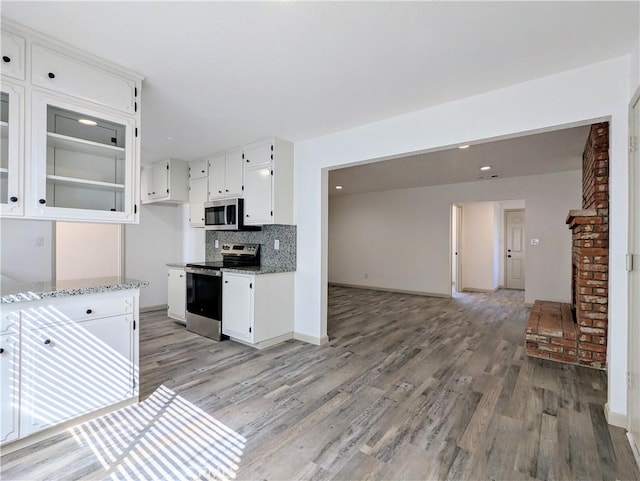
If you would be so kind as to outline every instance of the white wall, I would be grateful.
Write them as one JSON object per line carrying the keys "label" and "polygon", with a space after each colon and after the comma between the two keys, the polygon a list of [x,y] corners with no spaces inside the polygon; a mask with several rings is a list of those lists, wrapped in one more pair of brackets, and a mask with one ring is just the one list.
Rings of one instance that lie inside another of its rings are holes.
{"label": "white wall", "polygon": [[167,305],[167,270],[166,263],[179,262],[181,242],[179,238],[179,229],[181,221],[181,206],[154,204],[141,205],[140,224],[126,225],[125,230],[125,273],[127,277],[148,281],[150,285],[145,288],[141,288],[140,299],[140,308],[146,308]]}
{"label": "white wall", "polygon": [[[52,258],[53,224],[49,221],[39,221],[19,219],[12,219],[2,218],[0,222],[0,273],[19,282],[48,281],[52,280]],[[43,241],[43,246],[36,246],[36,240],[40,236]]]}
{"label": "white wall", "polygon": [[[524,133],[540,132],[561,126],[582,125],[598,120],[611,120],[610,161],[611,210],[610,223],[610,314],[609,333],[613,349],[608,350],[609,408],[615,414],[626,415],[626,387],[627,279],[625,264],[628,240],[628,167],[627,146],[631,59],[629,55],[527,82],[358,127],[296,143],[295,150],[295,218],[297,226],[298,259],[295,290],[295,331],[322,342],[326,337],[327,299],[327,197],[328,169],[426,151],[482,140],[504,138]],[[541,229],[539,233],[529,232],[527,236],[545,238],[549,229]],[[540,222],[530,210],[527,198],[527,221]],[[549,202],[541,211],[553,211],[555,206]],[[528,259],[536,259],[535,249],[529,249]],[[511,198],[523,198],[519,193]]]}
{"label": "white wall", "polygon": [[55,280],[80,279],[84,278],[122,276],[122,246],[120,240],[121,225],[104,223],[56,222],[55,227]]}
{"label": "white wall", "polygon": [[[525,196],[525,201],[519,200],[515,205],[526,203],[533,214],[525,219],[526,232],[541,238],[541,245],[525,258],[525,269],[532,272],[526,279],[525,301],[532,303],[536,299],[569,301],[571,297],[571,233],[564,222],[568,210],[581,207],[581,173],[577,171],[549,175],[489,180],[441,186],[388,191],[364,194],[331,196],[328,234],[329,252],[329,282],[404,290],[441,295],[450,295],[449,274],[450,270],[449,249],[450,204],[455,203],[503,201]],[[463,260],[463,286],[489,290],[497,286],[498,279],[493,241],[487,252],[492,258],[488,273],[490,280],[479,285],[464,284],[467,260]],[[464,227],[468,216],[465,205],[462,215]],[[549,270],[558,273],[551,280],[547,275]],[[565,270],[557,269],[562,265],[568,266]],[[470,249],[463,246],[463,254]],[[506,201],[503,205],[514,205]]]}
{"label": "white wall", "polygon": [[[630,56],[630,96],[633,96],[637,88],[640,87],[640,35],[636,40],[635,44]],[[638,20],[640,21],[640,17]]]}
{"label": "white wall", "polygon": [[181,207],[179,226],[180,226],[180,236],[182,240],[181,244],[178,246],[179,250],[179,255],[178,260],[181,262],[201,262],[205,261],[205,243],[206,241],[204,228],[194,228],[189,226],[189,206],[186,204]]}
{"label": "white wall", "polygon": [[496,249],[498,245],[497,227],[498,223],[497,216],[497,206],[495,202],[472,202],[463,204],[462,215],[462,290],[494,291],[498,286],[498,261]]}

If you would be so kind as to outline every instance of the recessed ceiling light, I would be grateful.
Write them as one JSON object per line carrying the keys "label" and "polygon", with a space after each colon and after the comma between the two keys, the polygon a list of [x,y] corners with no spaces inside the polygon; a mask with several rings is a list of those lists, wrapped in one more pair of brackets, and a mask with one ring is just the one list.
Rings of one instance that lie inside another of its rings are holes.
{"label": "recessed ceiling light", "polygon": [[337,185],[336,184],[335,189],[339,190],[343,189],[343,186],[341,185]]}
{"label": "recessed ceiling light", "polygon": [[84,125],[91,126],[97,126],[97,122],[89,119],[81,118],[77,120],[79,121],[78,122]]}
{"label": "recessed ceiling light", "polygon": [[463,145],[457,147],[460,149],[466,149],[470,147],[470,145],[466,144],[468,145]]}
{"label": "recessed ceiling light", "polygon": [[491,169],[493,167],[486,165],[488,166],[484,166],[480,167],[481,172],[482,171],[486,171]]}

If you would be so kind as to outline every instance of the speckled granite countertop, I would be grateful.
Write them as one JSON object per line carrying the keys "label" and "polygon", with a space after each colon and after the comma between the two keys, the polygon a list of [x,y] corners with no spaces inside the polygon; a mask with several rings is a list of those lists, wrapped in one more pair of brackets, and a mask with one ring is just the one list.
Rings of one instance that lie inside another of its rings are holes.
{"label": "speckled granite countertop", "polygon": [[102,277],[100,278],[95,278],[49,282],[17,283],[19,282],[3,282],[0,286],[0,304],[22,302],[50,298],[67,297],[71,296],[106,292],[145,287],[150,284],[146,281],[142,281],[130,278],[114,277]]}
{"label": "speckled granite countertop", "polygon": [[183,269],[186,267],[186,263],[180,263],[176,262],[174,263],[168,263],[167,262],[166,267],[179,269]]}
{"label": "speckled granite countertop", "polygon": [[261,275],[264,274],[271,274],[291,272],[295,272],[295,269],[284,267],[262,266],[247,266],[245,267],[225,267],[221,269],[223,273],[226,272],[234,273],[251,274]]}

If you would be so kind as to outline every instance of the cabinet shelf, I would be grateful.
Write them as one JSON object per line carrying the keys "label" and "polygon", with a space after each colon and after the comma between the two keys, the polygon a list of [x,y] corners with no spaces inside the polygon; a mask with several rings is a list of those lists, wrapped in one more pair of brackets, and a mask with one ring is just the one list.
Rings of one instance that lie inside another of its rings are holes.
{"label": "cabinet shelf", "polygon": [[110,191],[124,191],[126,185],[122,184],[110,183],[105,182],[88,180],[54,175],[47,175],[47,182],[50,182],[55,185],[78,187],[90,188],[90,189]]}
{"label": "cabinet shelf", "polygon": [[125,156],[125,148],[121,147],[113,146],[77,138],[49,132],[47,134],[48,143],[51,147],[103,157],[107,157],[122,160]]}

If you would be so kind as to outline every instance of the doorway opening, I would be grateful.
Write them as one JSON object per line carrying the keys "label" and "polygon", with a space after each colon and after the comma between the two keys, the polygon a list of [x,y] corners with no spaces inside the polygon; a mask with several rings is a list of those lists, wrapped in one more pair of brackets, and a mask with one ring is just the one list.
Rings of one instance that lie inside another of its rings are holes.
{"label": "doorway opening", "polygon": [[451,271],[452,283],[452,296],[455,296],[457,293],[462,291],[461,284],[462,275],[461,270],[461,264],[460,260],[461,256],[461,242],[462,210],[462,204],[452,204],[451,209],[451,263],[452,267]]}

